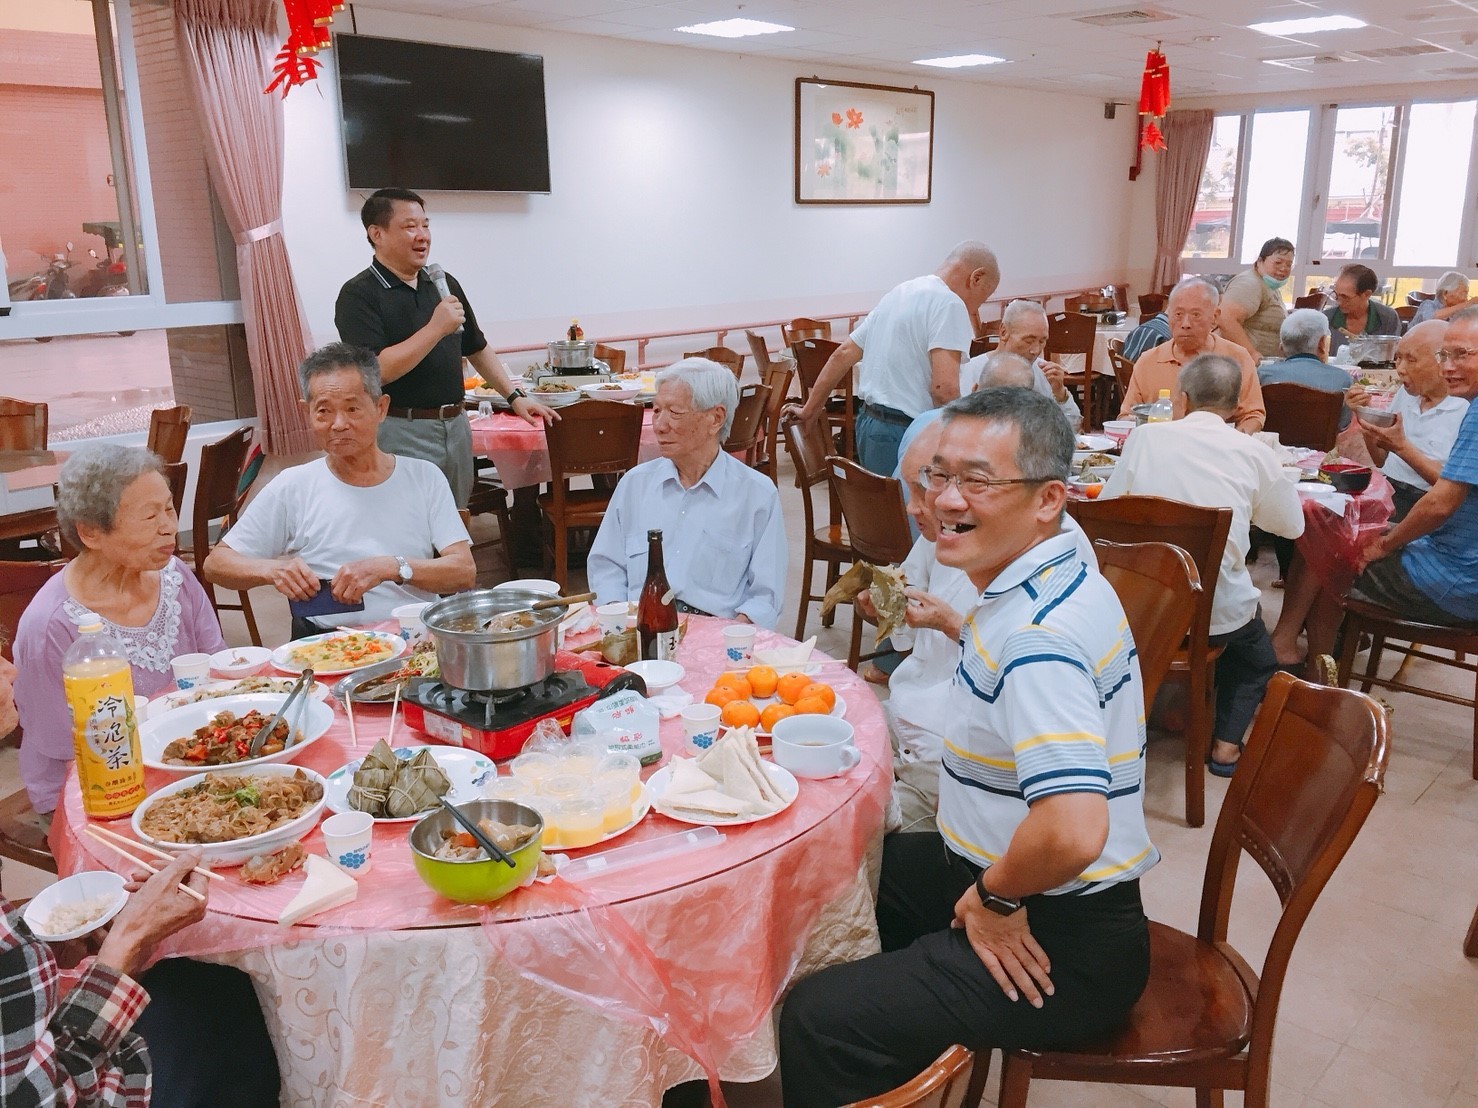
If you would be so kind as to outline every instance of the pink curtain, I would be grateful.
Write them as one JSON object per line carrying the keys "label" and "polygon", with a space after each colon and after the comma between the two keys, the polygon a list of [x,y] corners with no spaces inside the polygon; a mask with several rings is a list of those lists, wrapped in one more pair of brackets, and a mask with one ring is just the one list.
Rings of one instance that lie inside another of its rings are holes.
{"label": "pink curtain", "polygon": [[273,0],[174,0],[177,42],[196,93],[194,104],[206,141],[207,161],[216,194],[234,238],[246,332],[264,448],[270,454],[293,454],[317,449],[299,403],[296,369],[313,344],[294,282],[282,231],[281,208],[284,156],[283,115],[280,97],[264,95],[277,47],[277,7]]}
{"label": "pink curtain", "polygon": [[1214,114],[1211,109],[1170,111],[1164,118],[1163,131],[1167,148],[1160,156],[1156,186],[1156,219],[1157,245],[1151,283],[1152,292],[1174,284],[1182,274],[1181,253],[1190,228],[1198,192],[1212,137]]}

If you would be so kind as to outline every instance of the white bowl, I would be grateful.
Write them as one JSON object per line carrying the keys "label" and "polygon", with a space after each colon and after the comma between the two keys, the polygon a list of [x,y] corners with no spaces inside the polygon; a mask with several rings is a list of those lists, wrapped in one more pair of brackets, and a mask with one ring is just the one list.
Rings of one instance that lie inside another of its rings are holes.
{"label": "white bowl", "polygon": [[643,660],[630,663],[623,667],[630,672],[638,674],[646,684],[649,694],[657,694],[671,687],[683,678],[686,672],[682,665],[670,660]]}
{"label": "white bowl", "polygon": [[[228,773],[263,765],[290,762],[329,730],[334,720],[334,710],[322,699],[312,698],[303,705],[302,740],[277,753],[250,760],[217,767],[172,765],[162,761],[163,752],[171,741],[190,736],[199,728],[205,726],[219,712],[229,710],[239,717],[254,709],[271,717],[287,699],[286,694],[261,693],[210,699],[170,710],[143,723],[139,729],[142,754],[145,766],[178,775],[193,775],[215,768]],[[298,707],[296,703],[288,712],[288,724],[297,724]]]}
{"label": "white bowl", "polygon": [[[322,796],[301,815],[274,830],[222,843],[200,844],[168,842],[150,837],[141,831],[142,817],[161,799],[201,784],[205,775],[197,774],[161,788],[147,798],[134,812],[131,821],[133,831],[140,841],[167,852],[180,853],[199,845],[206,863],[219,866],[233,866],[241,864],[258,854],[270,853],[305,837],[317,823],[325,807],[326,797]],[[292,775],[298,772],[317,782],[321,790],[326,784],[325,777],[311,770],[288,764],[257,765],[244,773],[255,776]],[[239,772],[232,767],[222,767],[216,772],[229,773]]]}
{"label": "white bowl", "polygon": [[249,646],[229,649],[210,655],[210,670],[225,678],[233,680],[255,675],[271,661],[272,650],[264,647]]}
{"label": "white bowl", "polygon": [[1090,488],[1097,488],[1101,489],[1103,484],[1105,483],[1103,479],[1096,477],[1085,477],[1074,475],[1069,478],[1069,482],[1070,486],[1084,492]]}
{"label": "white bowl", "polygon": [[[641,391],[639,383],[630,385],[617,382],[594,382],[579,386],[581,392],[593,399],[616,401],[628,400],[637,396]],[[609,387],[612,385],[620,385],[616,388]]]}
{"label": "white bowl", "polygon": [[[33,934],[39,939],[52,942],[69,940],[88,934],[110,921],[125,905],[128,897],[123,877],[110,871],[83,871],[58,881],[44,889],[29,901],[24,911],[24,919]],[[100,916],[79,928],[57,933],[46,931],[45,925],[54,910],[64,905],[100,899],[105,896],[112,897],[112,903]]]}
{"label": "white bowl", "polygon": [[552,580],[542,579],[520,579],[502,583],[494,587],[494,589],[521,589],[557,596],[561,593],[558,583]]}

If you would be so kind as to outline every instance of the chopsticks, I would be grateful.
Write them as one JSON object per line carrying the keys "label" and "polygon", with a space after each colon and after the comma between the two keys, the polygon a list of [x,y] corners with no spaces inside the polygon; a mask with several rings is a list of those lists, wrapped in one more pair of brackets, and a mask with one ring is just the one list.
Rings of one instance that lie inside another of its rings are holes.
{"label": "chopsticks", "polygon": [[[157,874],[162,871],[150,862],[126,849],[124,844],[164,861],[175,861],[173,857],[163,852],[92,825],[84,825],[84,831],[97,842],[110,847],[118,853],[126,857],[152,874]],[[181,883],[178,888],[203,904],[206,899],[204,895],[188,885]],[[202,874],[208,878],[219,881],[225,880],[221,876],[201,867],[195,867],[192,872]]]}
{"label": "chopsticks", "polygon": [[511,868],[517,868],[514,860],[504,851],[473,821],[443,796],[439,798],[441,804],[452,816],[456,823],[462,826],[466,832],[472,836],[492,859],[503,862]]}
{"label": "chopsticks", "polygon": [[386,740],[387,745],[392,747],[398,719],[398,710],[401,697],[401,692],[404,686],[404,681],[396,686],[393,700],[389,731]]}
{"label": "chopsticks", "polygon": [[344,696],[344,705],[348,721],[351,739],[353,747],[357,752],[359,745],[352,704],[352,692],[346,690]]}

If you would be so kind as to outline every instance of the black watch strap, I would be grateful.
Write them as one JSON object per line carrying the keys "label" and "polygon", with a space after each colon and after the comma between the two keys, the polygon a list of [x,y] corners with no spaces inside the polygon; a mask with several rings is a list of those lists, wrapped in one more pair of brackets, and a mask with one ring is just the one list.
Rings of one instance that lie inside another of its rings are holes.
{"label": "black watch strap", "polygon": [[1009,916],[1022,908],[1022,901],[997,896],[989,892],[984,885],[983,878],[986,871],[982,870],[977,876],[975,882],[975,888],[983,906],[991,911],[1003,916]]}
{"label": "black watch strap", "polygon": [[517,400],[523,398],[527,398],[528,393],[520,387],[516,387],[511,390],[506,399],[510,405]]}

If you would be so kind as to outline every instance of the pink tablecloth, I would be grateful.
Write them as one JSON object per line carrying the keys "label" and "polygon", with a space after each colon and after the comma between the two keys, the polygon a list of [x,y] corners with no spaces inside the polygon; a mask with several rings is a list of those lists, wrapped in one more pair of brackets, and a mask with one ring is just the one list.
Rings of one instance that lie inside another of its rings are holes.
{"label": "pink tablecloth", "polygon": [[1370,485],[1362,494],[1348,497],[1343,514],[1338,514],[1325,503],[1313,497],[1301,496],[1305,525],[1304,533],[1297,541],[1297,550],[1309,568],[1326,588],[1340,595],[1346,593],[1357,572],[1360,554],[1366,544],[1384,531],[1393,513],[1393,490],[1388,480],[1378,471],[1374,471]]}
{"label": "pink tablecloth", "polygon": [[[504,486],[511,489],[543,484],[551,480],[551,471],[543,426],[532,426],[515,416],[505,413],[498,413],[485,418],[473,417],[471,422],[473,452],[492,461]],[[645,462],[658,456],[658,449],[650,409],[644,416],[639,455],[639,460]]]}
{"label": "pink tablecloth", "polygon": [[[793,807],[766,822],[724,830],[724,843],[665,863],[575,885],[560,881],[520,890],[487,910],[453,905],[430,893],[413,874],[404,841],[406,825],[377,828],[373,865],[354,904],[320,915],[316,925],[285,929],[268,922],[299,886],[296,878],[267,889],[246,888],[234,877],[212,883],[210,915],[173,941],[168,953],[208,956],[251,972],[278,1050],[287,1104],[364,1103],[415,1105],[658,1103],[663,1088],[711,1069],[732,1080],[757,1080],[776,1064],[766,1017],[795,972],[863,956],[877,948],[864,862],[878,841],[891,775],[887,733],[880,706],[868,687],[840,663],[828,662],[819,675],[844,699],[864,760],[840,779],[804,781]],[[83,818],[74,774],[51,836],[62,872],[117,865],[119,859],[76,832]],[[721,666],[720,620],[694,618],[680,655],[688,670],[683,686],[700,698]],[[301,760],[322,772],[352,759],[345,720],[341,719]],[[388,730],[387,711],[356,711],[361,751]],[[683,826],[655,813],[612,846],[676,831]],[[669,754],[682,745],[676,720],[664,723],[662,737]],[[756,645],[763,649],[790,641],[763,631]],[[403,728],[396,745],[415,742]],[[321,850],[317,831],[304,844]]]}

